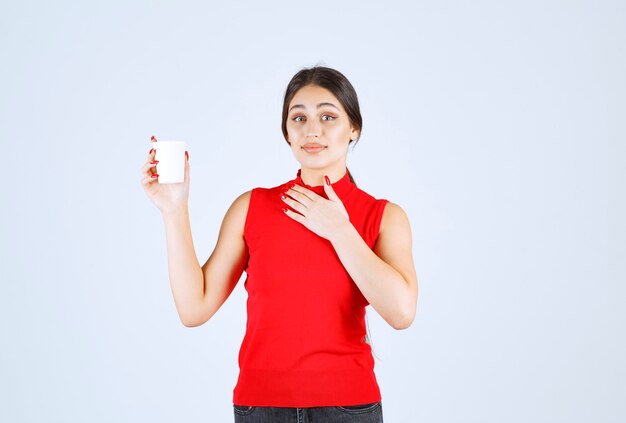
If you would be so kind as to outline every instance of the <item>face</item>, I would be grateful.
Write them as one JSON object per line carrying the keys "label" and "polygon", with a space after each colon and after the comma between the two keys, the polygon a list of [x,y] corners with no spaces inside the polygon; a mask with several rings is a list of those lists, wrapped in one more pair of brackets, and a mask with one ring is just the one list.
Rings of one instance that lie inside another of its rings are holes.
{"label": "face", "polygon": [[286,127],[293,154],[303,167],[318,169],[345,166],[349,140],[358,138],[358,131],[352,128],[347,114],[342,105],[330,91],[318,86],[309,85],[298,90],[289,104]]}

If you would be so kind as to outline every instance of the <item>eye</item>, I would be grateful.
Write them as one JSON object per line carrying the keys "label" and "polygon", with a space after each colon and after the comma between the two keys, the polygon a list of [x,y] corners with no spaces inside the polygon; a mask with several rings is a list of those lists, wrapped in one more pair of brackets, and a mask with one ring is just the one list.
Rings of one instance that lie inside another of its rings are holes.
{"label": "eye", "polygon": [[[332,121],[336,119],[334,116],[325,114],[326,115],[322,115],[322,120],[325,121]],[[301,122],[304,117],[302,116],[297,116],[291,119],[296,122]]]}

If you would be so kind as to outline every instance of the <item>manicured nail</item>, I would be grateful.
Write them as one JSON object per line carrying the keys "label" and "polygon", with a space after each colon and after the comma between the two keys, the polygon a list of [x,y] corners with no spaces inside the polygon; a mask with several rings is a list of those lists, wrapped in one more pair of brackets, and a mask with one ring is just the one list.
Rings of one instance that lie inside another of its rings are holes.
{"label": "manicured nail", "polygon": [[152,164],[156,164],[160,161],[154,161],[154,160],[150,163]]}
{"label": "manicured nail", "polygon": [[151,140],[152,142],[156,142],[156,140],[155,136],[151,136]]}
{"label": "manicured nail", "polygon": [[155,178],[159,176],[158,174],[154,174],[150,176],[153,178]]}
{"label": "manicured nail", "polygon": [[189,160],[189,155],[187,151],[185,151],[186,159]]}
{"label": "manicured nail", "polygon": [[329,179],[328,176],[325,175],[324,177],[327,185],[330,185],[331,184]]}
{"label": "manicured nail", "polygon": [[149,152],[150,155],[154,150],[153,147]]}

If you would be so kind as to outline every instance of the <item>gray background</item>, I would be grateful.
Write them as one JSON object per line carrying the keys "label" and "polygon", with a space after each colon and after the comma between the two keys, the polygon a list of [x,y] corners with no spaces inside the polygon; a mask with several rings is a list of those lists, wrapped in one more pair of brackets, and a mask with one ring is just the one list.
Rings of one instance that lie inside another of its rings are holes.
{"label": "gray background", "polygon": [[626,55],[626,5],[618,1],[541,1],[293,2],[56,2],[2,1],[0,9],[1,274],[0,420],[8,422],[232,422],[232,392],[237,378],[237,352],[246,327],[244,276],[227,302],[207,324],[192,329],[180,324],[168,281],[164,231],[160,214],[142,191],[139,170],[147,157],[150,136],[188,141],[191,170],[190,209],[195,248],[201,265],[212,252],[224,213],[237,195],[256,186],[274,186],[294,178],[299,167],[280,133],[281,100],[288,81],[300,68],[319,64],[337,68],[350,79],[358,93],[364,120],[362,139],[349,154],[348,165],[361,189],[401,205],[410,217],[420,291],[416,320],[408,330],[394,331],[368,306],[368,318],[386,422],[620,422],[626,419],[625,391],[624,226]]}

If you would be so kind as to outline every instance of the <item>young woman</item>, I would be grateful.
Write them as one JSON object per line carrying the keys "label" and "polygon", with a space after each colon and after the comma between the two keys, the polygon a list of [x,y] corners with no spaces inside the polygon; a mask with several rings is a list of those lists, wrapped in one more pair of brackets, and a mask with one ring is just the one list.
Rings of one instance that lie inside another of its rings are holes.
{"label": "young woman", "polygon": [[383,422],[381,395],[374,372],[374,362],[366,336],[365,307],[370,304],[395,330],[410,327],[416,312],[418,284],[413,262],[411,230],[407,216],[401,207],[384,199],[377,199],[357,187],[346,165],[349,144],[359,141],[362,123],[356,91],[343,74],[326,66],[299,70],[289,83],[285,93],[282,115],[282,132],[300,167],[292,180],[271,188],[255,188],[238,196],[225,214],[215,249],[201,268],[193,246],[188,210],[189,158],[187,154],[184,183],[159,185],[154,169],[154,150],[150,152],[142,171],[142,187],[162,213],[165,225],[170,282],[177,310],[184,325],[190,327],[202,325],[212,317],[226,300],[245,270],[247,274],[244,286],[248,294],[246,331],[239,354],[239,377],[233,392],[234,422]]}

